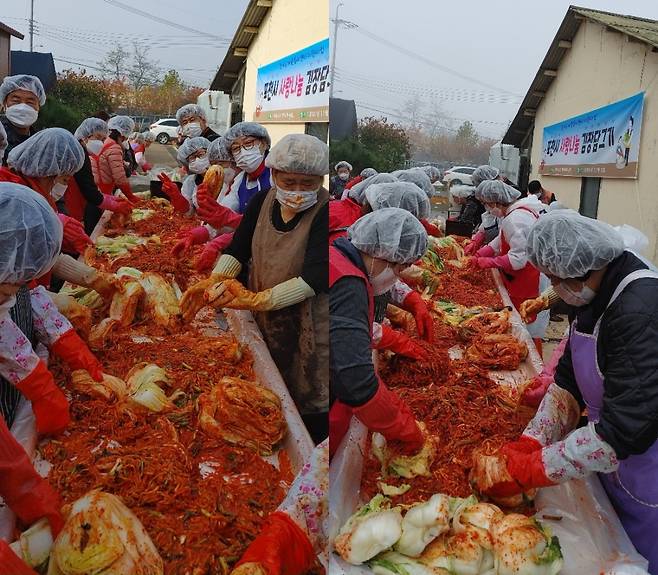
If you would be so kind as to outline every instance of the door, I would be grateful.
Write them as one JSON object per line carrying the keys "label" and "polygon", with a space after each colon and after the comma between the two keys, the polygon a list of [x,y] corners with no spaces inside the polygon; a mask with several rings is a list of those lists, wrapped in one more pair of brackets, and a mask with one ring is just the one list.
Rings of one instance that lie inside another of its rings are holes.
{"label": "door", "polygon": [[582,177],[579,213],[590,218],[596,219],[598,214],[598,209],[600,186],[601,178],[594,178]]}

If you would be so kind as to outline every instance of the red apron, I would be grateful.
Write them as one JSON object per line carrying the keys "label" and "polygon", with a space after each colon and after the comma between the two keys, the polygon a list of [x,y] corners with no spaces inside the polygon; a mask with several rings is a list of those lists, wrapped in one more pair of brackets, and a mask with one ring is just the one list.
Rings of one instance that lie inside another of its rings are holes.
{"label": "red apron", "polygon": [[[372,327],[374,319],[374,297],[372,287],[366,275],[335,247],[329,246],[329,284],[330,289],[339,279],[347,276],[362,278],[366,285],[368,298],[370,333],[370,340],[372,340]],[[329,416],[329,442],[330,458],[334,454],[348,430],[352,414],[352,408],[336,399],[330,409]],[[339,202],[330,202],[331,205]]]}
{"label": "red apron", "polygon": [[330,246],[337,237],[346,236],[347,228],[357,221],[362,215],[362,207],[351,199],[347,198],[344,200],[337,200],[329,203],[329,240]]}
{"label": "red apron", "polygon": [[81,191],[74,177],[70,178],[68,186],[64,196],[64,202],[69,216],[72,217],[81,222],[83,221],[85,208],[87,203],[81,192]]}
{"label": "red apron", "polygon": [[115,145],[119,146],[121,145],[116,142],[112,140],[105,143],[103,147],[97,156],[90,154],[91,161],[95,162],[97,170],[96,171],[98,179],[96,184],[101,193],[106,194],[112,195],[116,187],[115,183],[111,182],[105,183],[101,181],[101,177],[100,160],[101,155],[108,149]]}
{"label": "red apron", "polygon": [[[522,269],[512,272],[501,271],[503,282],[508,291],[511,300],[517,311],[523,302],[529,299],[533,299],[539,296],[539,286],[540,272],[529,261]],[[509,251],[510,246],[501,230],[501,251],[500,255],[507,255]],[[510,215],[513,211],[522,210],[531,214],[537,219],[540,217],[532,210],[522,206],[514,209],[507,214],[506,217]]]}

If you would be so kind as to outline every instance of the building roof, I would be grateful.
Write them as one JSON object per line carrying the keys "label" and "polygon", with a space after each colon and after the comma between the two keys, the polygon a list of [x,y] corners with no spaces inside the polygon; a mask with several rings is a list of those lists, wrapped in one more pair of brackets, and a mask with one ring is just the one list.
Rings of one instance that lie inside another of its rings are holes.
{"label": "building roof", "polygon": [[557,71],[562,60],[568,51],[582,21],[586,19],[597,22],[611,29],[625,34],[649,45],[658,52],[658,21],[596,10],[574,6],[570,6],[531,84],[529,89],[520,106],[515,117],[502,140],[504,144],[522,145],[534,122],[534,115],[548,89],[557,75]]}
{"label": "building roof", "polygon": [[23,51],[11,51],[11,71],[13,75],[22,74],[28,74],[38,77],[42,83],[46,92],[49,92],[56,82],[57,77],[52,54],[46,53]]}
{"label": "building roof", "polygon": [[12,36],[16,37],[22,40],[24,39],[24,35],[12,28],[1,22],[0,23],[0,31],[3,31],[7,33]]}
{"label": "building roof", "polygon": [[244,14],[222,63],[210,85],[210,90],[220,90],[229,94],[233,85],[236,81],[246,59],[249,47],[258,33],[259,28],[272,5],[273,0],[250,0]]}

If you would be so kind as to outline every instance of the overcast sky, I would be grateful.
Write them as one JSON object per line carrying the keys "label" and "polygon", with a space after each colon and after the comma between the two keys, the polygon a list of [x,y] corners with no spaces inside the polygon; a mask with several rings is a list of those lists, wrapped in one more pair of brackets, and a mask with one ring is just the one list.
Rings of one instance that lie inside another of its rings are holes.
{"label": "overcast sky", "polygon": [[[242,17],[249,0],[186,0],[182,2],[178,0],[120,0],[120,4],[129,6],[155,16],[219,38],[205,37],[195,32],[181,30],[130,12],[107,0],[34,0],[36,22],[35,51],[53,52],[57,70],[80,67],[60,60],[67,60],[90,66],[89,72],[98,72],[90,69],[120,42],[129,49],[134,38],[151,47],[151,56],[164,69],[177,69],[184,80],[206,88],[223,59],[229,44]],[[30,0],[1,0],[0,20],[25,34],[25,41],[12,38],[12,50],[29,50],[28,31]]]}
{"label": "overcast sky", "polygon": [[[431,109],[429,93],[437,94],[434,99],[444,114],[456,119],[446,125],[456,128],[463,119],[470,119],[482,135],[499,137],[513,118],[571,2],[567,0],[407,0],[399,1],[365,0],[342,0],[338,17],[358,25],[357,29],[340,28],[337,50],[335,96],[357,100],[359,117],[382,114],[376,111],[405,115],[404,104],[419,92]],[[582,6],[658,20],[658,0],[582,0]],[[464,76],[480,80],[480,84],[439,69],[449,68]],[[338,0],[331,0],[331,17],[334,17]]]}

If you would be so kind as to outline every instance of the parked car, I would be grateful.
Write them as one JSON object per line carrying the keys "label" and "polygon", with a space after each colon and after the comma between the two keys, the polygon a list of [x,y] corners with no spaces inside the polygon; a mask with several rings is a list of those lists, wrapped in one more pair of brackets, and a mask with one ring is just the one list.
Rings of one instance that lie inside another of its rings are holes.
{"label": "parked car", "polygon": [[166,144],[178,137],[179,123],[175,118],[163,118],[150,125],[149,130],[153,135],[154,133],[157,142],[161,144]]}
{"label": "parked car", "polygon": [[449,187],[453,185],[473,185],[472,175],[476,168],[475,167],[461,166],[456,166],[445,171],[443,177],[443,183]]}

